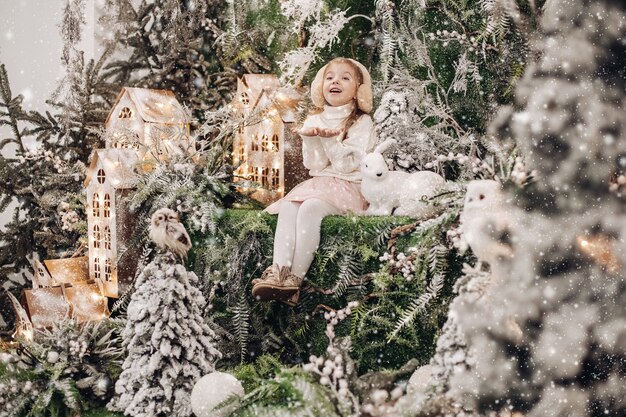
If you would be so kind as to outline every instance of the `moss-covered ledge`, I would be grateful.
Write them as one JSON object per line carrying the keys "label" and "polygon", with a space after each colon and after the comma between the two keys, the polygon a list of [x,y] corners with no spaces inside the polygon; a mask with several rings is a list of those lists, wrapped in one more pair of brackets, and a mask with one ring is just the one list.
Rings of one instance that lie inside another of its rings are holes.
{"label": "moss-covered ledge", "polygon": [[[224,361],[234,363],[251,360],[265,353],[278,354],[285,363],[298,363],[312,354],[322,354],[327,345],[324,319],[317,313],[322,305],[334,308],[345,306],[348,300],[361,301],[360,307],[336,329],[338,336],[350,335],[352,339],[352,355],[360,372],[389,368],[397,368],[413,358],[426,363],[433,353],[436,334],[445,320],[452,282],[459,276],[460,262],[450,258],[443,291],[422,316],[390,341],[389,336],[401,315],[425,290],[428,283],[423,280],[406,281],[403,277],[388,273],[379,258],[386,251],[389,234],[395,227],[411,224],[413,220],[407,217],[357,216],[351,215],[327,217],[322,221],[320,246],[306,279],[305,288],[297,307],[291,308],[278,302],[258,303],[251,296],[251,283],[271,262],[274,233],[277,217],[257,210],[226,209],[219,215],[211,232],[192,236],[194,248],[190,257],[192,264],[211,298],[211,318],[231,334],[232,342]],[[400,251],[433,238],[433,234],[409,234],[399,238],[395,247]]]}

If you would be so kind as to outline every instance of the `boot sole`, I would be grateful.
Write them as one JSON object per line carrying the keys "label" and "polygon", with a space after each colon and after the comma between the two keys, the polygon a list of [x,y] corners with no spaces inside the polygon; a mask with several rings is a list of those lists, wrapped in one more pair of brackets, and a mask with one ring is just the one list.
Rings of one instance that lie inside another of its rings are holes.
{"label": "boot sole", "polygon": [[[253,287],[252,292],[253,297],[260,301],[270,301],[275,300],[283,302],[291,306],[296,305],[293,301],[294,295],[298,294],[299,287],[288,287],[271,285],[260,283]],[[295,298],[296,303],[298,298]]]}

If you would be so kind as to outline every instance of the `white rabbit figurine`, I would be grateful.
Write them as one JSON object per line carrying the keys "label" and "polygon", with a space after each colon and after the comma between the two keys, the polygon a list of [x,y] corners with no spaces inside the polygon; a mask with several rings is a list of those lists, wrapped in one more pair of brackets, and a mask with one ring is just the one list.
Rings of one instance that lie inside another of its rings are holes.
{"label": "white rabbit figurine", "polygon": [[362,157],[360,167],[362,176],[361,189],[362,194],[370,205],[365,214],[370,215],[402,215],[421,218],[430,215],[436,209],[423,200],[433,196],[439,190],[445,187],[446,183],[443,177],[431,171],[422,171],[411,173],[400,171],[390,171],[382,155],[382,153],[397,141],[389,139],[380,144],[371,152]]}

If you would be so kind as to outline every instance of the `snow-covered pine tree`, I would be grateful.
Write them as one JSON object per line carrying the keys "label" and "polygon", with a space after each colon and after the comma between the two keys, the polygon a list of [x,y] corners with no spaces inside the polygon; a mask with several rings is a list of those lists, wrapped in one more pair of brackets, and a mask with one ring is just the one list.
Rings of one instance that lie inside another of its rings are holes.
{"label": "snow-covered pine tree", "polygon": [[[227,4],[218,0],[181,1],[177,0],[143,0],[131,2],[127,0],[106,0],[101,23],[113,29],[110,41],[121,54],[107,65],[107,79],[121,85],[172,90],[183,103],[191,108],[198,119],[202,120],[205,110],[214,110],[229,103],[236,86],[236,76],[247,72],[264,73],[271,69],[271,64],[261,51],[265,41],[248,42],[244,39],[247,31],[239,31],[239,26],[228,28],[234,25],[242,24],[249,10],[242,2],[231,2]],[[235,31],[240,37],[233,48],[227,40],[229,31]]]}
{"label": "snow-covered pine tree", "polygon": [[196,381],[205,374],[214,371],[214,362],[222,356],[215,346],[215,334],[206,323],[201,313],[206,301],[196,286],[198,280],[195,274],[186,270],[184,266],[177,263],[173,253],[158,253],[153,262],[149,263],[137,279],[135,292],[132,296],[127,312],[127,324],[122,333],[123,343],[128,355],[123,365],[123,370],[116,384],[116,395],[108,406],[112,410],[136,417],[186,417],[191,415],[190,395]]}
{"label": "snow-covered pine tree", "polygon": [[[546,3],[542,20],[542,37],[536,41],[542,58],[528,69],[516,92],[516,108],[506,109],[495,129],[502,140],[513,139],[538,171],[537,181],[518,195],[519,204],[526,210],[519,220],[524,224],[512,241],[517,249],[509,273],[487,290],[492,302],[488,309],[459,305],[457,314],[476,361],[474,370],[452,380],[451,386],[458,388],[481,411],[506,409],[520,411],[526,416],[626,416],[626,353],[625,269],[626,265],[626,206],[619,190],[623,187],[626,170],[626,95],[624,90],[626,61],[626,3],[607,0],[551,0]],[[522,333],[510,332],[511,321],[517,322]]]}
{"label": "snow-covered pine tree", "polygon": [[[526,40],[523,28],[533,28],[534,16],[528,6],[518,10],[516,1],[464,2],[450,2],[439,0],[400,2],[378,0],[376,12],[382,28],[379,45],[379,70],[383,80],[380,105],[374,115],[379,142],[392,138],[398,142],[386,155],[389,168],[411,172],[428,169],[442,170],[447,179],[469,180],[479,176],[472,161],[479,157],[486,161],[491,151],[483,141],[485,129],[499,103],[508,103],[512,98],[510,92],[526,64]],[[489,28],[485,26],[484,21],[493,22]],[[476,17],[486,15],[484,20]]]}

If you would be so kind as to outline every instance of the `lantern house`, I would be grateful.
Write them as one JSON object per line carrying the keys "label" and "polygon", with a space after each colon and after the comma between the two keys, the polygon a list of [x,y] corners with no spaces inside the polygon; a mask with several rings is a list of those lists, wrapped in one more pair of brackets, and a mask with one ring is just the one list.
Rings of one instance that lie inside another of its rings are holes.
{"label": "lantern house", "polygon": [[250,115],[257,109],[263,116],[262,120],[258,123],[240,128],[234,137],[232,154],[233,164],[237,167],[234,173],[235,181],[252,180],[262,187],[253,193],[252,197],[267,204],[277,200],[298,183],[307,177],[306,171],[302,165],[300,137],[291,133],[291,127],[295,121],[295,115],[291,112],[276,108],[275,103],[280,86],[277,76],[264,74],[247,74],[238,80],[237,95],[234,105],[245,117]]}
{"label": "lantern house", "polygon": [[190,134],[190,122],[191,118],[188,111],[181,105],[171,91],[128,87],[123,87],[116,100],[105,122],[106,132],[106,148],[131,148],[139,151],[142,157],[163,160],[176,155],[189,154],[195,151],[193,139]]}
{"label": "lantern house", "polygon": [[136,176],[135,169],[140,160],[138,152],[133,149],[107,149],[95,151],[84,183],[86,189],[87,199],[88,246],[89,250],[89,278],[103,281],[104,294],[109,297],[118,297],[120,293],[126,290],[134,278],[140,249],[126,247],[134,232],[137,221],[128,208],[127,196],[132,193],[133,181]]}

